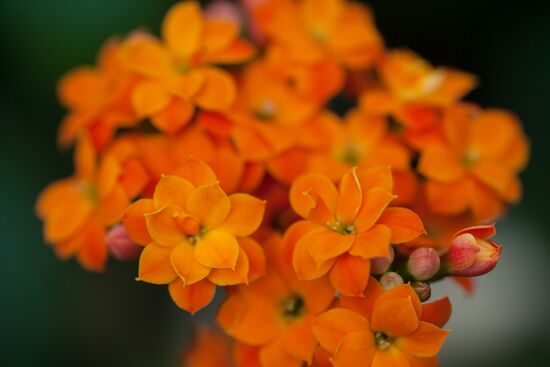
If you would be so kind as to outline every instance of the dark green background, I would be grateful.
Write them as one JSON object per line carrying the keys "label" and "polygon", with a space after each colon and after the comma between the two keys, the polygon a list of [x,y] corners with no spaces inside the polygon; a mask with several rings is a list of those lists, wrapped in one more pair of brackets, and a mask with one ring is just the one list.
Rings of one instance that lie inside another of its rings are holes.
{"label": "dark green background", "polygon": [[[33,204],[39,190],[48,183],[71,173],[71,156],[57,151],[54,135],[63,111],[56,101],[55,83],[64,72],[77,65],[93,63],[97,48],[110,36],[141,27],[156,31],[165,11],[174,2],[167,0],[3,0],[0,4],[0,72],[1,78],[0,119],[1,123],[0,168],[1,221],[0,226],[0,366],[173,366],[187,338],[190,317],[172,305],[164,288],[137,283],[133,279],[135,264],[110,263],[105,275],[85,273],[73,262],[60,263],[42,241],[40,223],[33,215]],[[442,354],[443,366],[542,366],[550,364],[547,314],[550,296],[546,285],[550,252],[546,238],[550,233],[547,211],[550,207],[548,161],[550,157],[549,114],[550,102],[550,6],[541,2],[502,2],[442,0],[399,1],[380,0],[371,2],[378,24],[390,46],[409,47],[436,64],[453,66],[478,74],[482,84],[468,99],[489,106],[504,106],[518,113],[532,142],[532,161],[524,176],[526,199],[499,224],[499,241],[505,243],[503,262],[480,286],[479,295],[468,301],[458,292],[454,329]],[[502,338],[486,337],[484,333],[496,329]],[[484,348],[498,338],[500,345]],[[212,307],[203,316],[213,315]]]}

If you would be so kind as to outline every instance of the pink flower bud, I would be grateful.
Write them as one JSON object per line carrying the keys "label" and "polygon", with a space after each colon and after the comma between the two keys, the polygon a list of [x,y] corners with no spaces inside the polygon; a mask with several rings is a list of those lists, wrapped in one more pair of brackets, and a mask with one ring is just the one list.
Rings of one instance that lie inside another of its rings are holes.
{"label": "pink flower bud", "polygon": [[130,261],[136,259],[139,255],[142,248],[133,242],[129,237],[123,224],[117,224],[112,226],[105,237],[105,241],[112,256],[121,261]]}
{"label": "pink flower bud", "polygon": [[394,252],[393,247],[390,247],[390,254],[388,257],[384,257],[376,258],[371,259],[371,273],[375,275],[380,275],[386,272],[392,263],[394,259]]}
{"label": "pink flower bud", "polygon": [[435,249],[427,247],[421,247],[413,251],[410,256],[407,263],[407,268],[410,274],[417,280],[426,280],[431,278],[439,271],[440,267],[440,258],[438,253]]}
{"label": "pink flower bud", "polygon": [[400,285],[404,284],[402,277],[398,274],[394,272],[388,272],[383,274],[379,281],[384,290],[388,290]]}
{"label": "pink flower bud", "polygon": [[491,241],[484,240],[495,233],[493,224],[487,226],[479,226],[467,228],[457,233],[451,243],[448,251],[443,260],[448,269],[450,274],[469,277],[482,275],[490,271],[495,267],[499,260],[502,247]]}

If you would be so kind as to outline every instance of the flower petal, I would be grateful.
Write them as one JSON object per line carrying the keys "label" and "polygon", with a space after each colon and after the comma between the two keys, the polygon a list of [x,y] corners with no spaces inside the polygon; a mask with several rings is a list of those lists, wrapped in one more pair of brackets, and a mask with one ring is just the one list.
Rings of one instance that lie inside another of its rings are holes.
{"label": "flower petal", "polygon": [[215,284],[221,286],[225,286],[238,284],[243,283],[248,283],[249,265],[249,261],[247,256],[245,252],[239,247],[239,253],[236,264],[234,269],[212,269],[208,277],[209,280]]}
{"label": "flower petal", "polygon": [[198,282],[208,276],[211,269],[199,263],[196,259],[194,254],[195,250],[191,244],[185,242],[177,246],[172,250],[170,258],[171,265],[177,274],[182,280],[184,285],[189,285]]}
{"label": "flower petal", "polygon": [[416,331],[419,325],[419,320],[412,302],[410,298],[393,298],[389,299],[377,300],[374,307],[372,318],[371,330],[378,332],[383,332],[390,336],[395,337],[407,336],[410,335]]}
{"label": "flower petal", "polygon": [[375,224],[366,232],[359,233],[355,237],[355,242],[348,252],[352,255],[361,257],[365,259],[370,259],[378,257],[388,257],[390,253],[390,247],[391,231],[387,226],[379,224]]}
{"label": "flower petal", "polygon": [[336,213],[337,220],[347,223],[352,223],[356,216],[362,204],[362,192],[356,172],[356,168],[354,168],[345,174],[340,182]]}
{"label": "flower petal", "polygon": [[374,225],[386,209],[389,204],[395,197],[391,192],[384,188],[378,187],[373,188],[363,193],[363,202],[355,221],[356,229],[358,233],[366,231]]}
{"label": "flower petal", "polygon": [[307,317],[288,326],[284,331],[281,337],[282,341],[282,345],[285,351],[294,357],[311,365],[311,363],[317,344],[315,337],[312,330],[312,326],[311,317]]}
{"label": "flower petal", "polygon": [[194,113],[195,109],[193,104],[181,98],[173,98],[169,104],[164,108],[151,116],[151,123],[160,130],[169,134],[172,134],[176,132],[190,121]]}
{"label": "flower petal", "polygon": [[357,171],[357,176],[359,181],[361,185],[362,192],[364,193],[371,189],[375,187],[385,188],[387,190],[391,192],[393,189],[393,181],[391,169],[389,166],[379,166]]}
{"label": "flower petal", "polygon": [[231,207],[227,216],[223,222],[217,228],[239,237],[247,236],[253,233],[261,224],[265,210],[266,202],[258,199],[250,195],[238,193],[229,196],[230,205]]}
{"label": "flower petal", "polygon": [[440,144],[433,144],[424,149],[421,155],[418,168],[419,172],[431,179],[443,182],[452,182],[458,180],[466,173],[460,161],[460,159],[450,148]]}
{"label": "flower petal", "polygon": [[235,269],[235,268],[239,254],[239,246],[237,240],[231,235],[225,232],[217,230],[210,230],[195,244],[195,254],[197,261],[198,261],[205,266],[213,268],[224,268]]}
{"label": "flower petal", "polygon": [[206,110],[212,110],[216,111],[226,109],[231,106],[236,96],[236,85],[230,74],[220,69],[211,67],[212,68],[204,68],[200,69],[204,78],[202,86],[194,97],[197,105]]}
{"label": "flower petal", "polygon": [[452,312],[452,306],[447,295],[444,296],[444,297],[438,300],[423,304],[422,307],[422,313],[421,320],[432,324],[439,327],[443,327],[447,323],[451,316]]}
{"label": "flower petal", "polygon": [[150,236],[158,245],[170,247],[174,247],[187,240],[185,236],[177,224],[174,217],[176,213],[173,207],[164,207],[156,211],[145,215],[147,227]]}
{"label": "flower petal", "polygon": [[299,359],[294,357],[285,351],[283,347],[283,340],[277,340],[261,348],[259,354],[261,366],[266,367],[278,367],[282,366],[289,367],[301,367],[304,362]]}
{"label": "flower petal", "polygon": [[330,210],[335,210],[338,194],[335,185],[326,176],[315,174],[308,174],[298,177],[293,183],[291,187],[289,196],[291,205],[294,211],[304,218],[307,218],[310,211],[315,205],[315,203],[307,193],[312,192],[322,198]]}
{"label": "flower petal", "polygon": [[261,246],[254,240],[245,236],[244,238],[237,238],[240,247],[246,254],[248,259],[249,265],[248,273],[247,277],[249,282],[256,280],[265,275],[266,269],[266,260],[264,252]]}
{"label": "flower petal", "polygon": [[94,221],[92,221],[79,235],[81,239],[80,247],[77,253],[77,258],[82,267],[91,271],[102,271],[108,256],[108,252],[106,244],[104,240],[105,235],[105,231],[102,225]]}
{"label": "flower petal", "polygon": [[170,259],[172,248],[163,247],[153,243],[146,246],[142,252],[139,261],[138,279],[153,284],[168,284],[178,277],[174,269],[170,261]]}
{"label": "flower petal", "polygon": [[296,244],[293,251],[292,262],[294,270],[298,279],[305,280],[310,280],[319,278],[328,272],[337,258],[330,259],[320,264],[316,262],[309,251],[310,243],[302,237]]}
{"label": "flower petal", "polygon": [[369,325],[368,320],[361,315],[353,311],[343,308],[334,308],[322,314],[314,320],[313,331],[321,346],[325,349],[334,354],[343,337],[353,331],[369,331]]}
{"label": "flower petal", "polygon": [[132,104],[138,116],[143,117],[150,116],[159,112],[169,106],[172,98],[165,88],[161,83],[154,81],[144,81],[136,86],[132,94]]}
{"label": "flower petal", "polygon": [[214,171],[205,163],[199,160],[191,158],[177,168],[175,172],[176,175],[185,179],[192,183],[196,187],[211,185],[216,184],[217,180]]}
{"label": "flower petal", "polygon": [[350,249],[353,244],[355,236],[351,235],[346,235],[327,229],[326,230],[318,231],[306,235],[300,242],[305,242],[304,246],[307,247],[312,257],[317,264],[321,264],[344,253]]}
{"label": "flower petal", "polygon": [[186,205],[186,209],[188,213],[198,218],[205,228],[213,228],[219,225],[227,216],[230,210],[230,200],[217,183],[213,185],[198,187],[190,193],[187,199]]}
{"label": "flower petal", "polygon": [[154,211],[153,199],[142,199],[133,203],[128,207],[123,215],[122,220],[130,239],[135,242],[142,245],[146,245],[153,241],[149,234],[146,223],[145,213],[150,213]]}
{"label": "flower petal", "polygon": [[333,286],[340,294],[348,296],[362,296],[364,290],[367,285],[370,275],[370,261],[362,258],[350,255],[346,253],[347,254],[340,255],[332,267],[329,274],[330,281]]}
{"label": "flower petal", "polygon": [[412,355],[419,357],[433,357],[439,352],[448,334],[448,330],[443,330],[427,322],[420,322],[419,326],[417,331],[411,335],[397,339],[396,344],[402,350]]}
{"label": "flower petal", "polygon": [[170,50],[174,52],[180,57],[187,58],[197,51],[200,45],[201,37],[204,27],[203,17],[199,5],[196,1],[180,2],[172,7],[165,16],[162,26],[162,35]]}
{"label": "flower petal", "polygon": [[391,232],[391,243],[395,244],[407,242],[412,240],[423,234],[426,234],[426,231],[421,220],[418,215],[411,210],[406,208],[393,207],[391,208],[387,208],[377,221],[377,224],[381,224],[390,228]]}
{"label": "flower petal", "polygon": [[154,206],[157,208],[161,208],[167,206],[174,206],[183,209],[185,208],[188,196],[193,191],[194,187],[190,182],[177,176],[171,175],[163,175],[160,179],[155,189],[153,197]]}
{"label": "flower petal", "polygon": [[182,279],[178,279],[169,284],[169,292],[172,299],[178,307],[193,314],[205,307],[211,302],[215,294],[215,285],[205,279],[190,285],[184,286]]}
{"label": "flower petal", "polygon": [[361,367],[370,366],[376,351],[374,343],[374,339],[372,333],[368,331],[352,331],[343,337],[332,359],[332,363],[334,367]]}

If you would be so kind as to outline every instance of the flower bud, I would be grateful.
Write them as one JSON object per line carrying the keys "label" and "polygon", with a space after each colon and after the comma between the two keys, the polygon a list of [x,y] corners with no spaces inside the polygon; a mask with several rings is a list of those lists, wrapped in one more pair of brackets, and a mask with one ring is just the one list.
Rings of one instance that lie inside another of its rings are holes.
{"label": "flower bud", "polygon": [[204,13],[205,18],[211,20],[226,21],[235,23],[241,26],[244,21],[242,11],[240,6],[231,1],[221,0],[222,1],[217,1],[210,4],[205,8]]}
{"label": "flower bud", "polygon": [[392,263],[394,259],[394,252],[393,247],[390,247],[390,254],[388,257],[384,257],[376,258],[371,259],[371,274],[378,275],[380,275],[386,272]]}
{"label": "flower bud", "polygon": [[388,290],[400,285],[404,284],[403,278],[398,274],[394,272],[385,272],[381,277],[379,281],[384,290]]}
{"label": "flower bud", "polygon": [[435,249],[427,247],[422,247],[413,251],[410,256],[407,263],[407,268],[410,274],[417,280],[426,280],[431,278],[439,271],[440,267],[440,258],[438,253]]}
{"label": "flower bud", "polygon": [[130,261],[136,259],[139,255],[141,251],[141,247],[134,243],[129,237],[123,224],[117,224],[112,226],[105,237],[105,241],[112,256],[121,261]]}
{"label": "flower bud", "polygon": [[482,275],[490,271],[495,267],[499,260],[502,247],[491,241],[480,238],[480,236],[486,238],[494,235],[494,225],[489,226],[480,226],[468,228],[457,233],[451,243],[448,251],[443,260],[445,265],[448,269],[450,274],[469,277]]}
{"label": "flower bud", "polygon": [[431,296],[431,288],[429,284],[425,282],[419,282],[415,281],[411,283],[411,285],[418,296],[421,302],[427,301]]}

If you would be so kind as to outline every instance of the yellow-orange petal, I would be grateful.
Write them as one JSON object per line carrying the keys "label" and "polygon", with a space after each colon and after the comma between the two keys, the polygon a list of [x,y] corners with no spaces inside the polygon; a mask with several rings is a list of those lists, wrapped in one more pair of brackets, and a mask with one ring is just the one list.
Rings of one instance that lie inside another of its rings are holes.
{"label": "yellow-orange petal", "polygon": [[186,207],[186,211],[200,220],[200,221],[206,229],[217,227],[227,216],[230,210],[230,200],[220,187],[218,183],[213,185],[198,187],[191,192],[187,198]]}
{"label": "yellow-orange petal", "polygon": [[406,208],[393,207],[391,208],[387,208],[377,221],[377,224],[381,224],[390,228],[391,232],[391,242],[394,244],[402,243],[410,241],[421,235],[426,233],[424,226],[419,216],[411,210]]}
{"label": "yellow-orange petal", "polygon": [[81,242],[77,254],[77,258],[82,267],[91,271],[103,271],[108,255],[108,252],[106,244],[104,240],[105,236],[105,231],[102,225],[95,221],[93,221],[79,234]]}
{"label": "yellow-orange petal", "polygon": [[239,248],[239,253],[235,267],[232,269],[224,268],[226,269],[212,269],[208,277],[209,280],[215,284],[221,286],[226,286],[239,284],[244,283],[248,283],[249,265],[249,261],[248,257],[246,253],[243,249]]}
{"label": "yellow-orange petal", "polygon": [[195,245],[195,254],[197,261],[198,261],[205,266],[212,268],[223,268],[234,269],[236,265],[239,254],[239,246],[235,237],[225,232],[217,230],[209,230]]}
{"label": "yellow-orange petal", "polygon": [[215,285],[206,279],[205,279],[193,284],[185,286],[180,278],[169,284],[169,292],[172,299],[177,306],[184,310],[193,314],[205,307],[211,302],[215,294]]}
{"label": "yellow-orange petal", "polygon": [[296,244],[293,250],[292,259],[292,264],[295,272],[298,279],[305,280],[310,280],[319,278],[327,273],[332,266],[336,258],[329,259],[321,264],[318,264],[312,256],[309,250],[310,243],[306,240],[305,242],[302,237]]}
{"label": "yellow-orange petal", "polygon": [[202,86],[195,95],[194,98],[198,106],[204,109],[217,111],[226,109],[231,106],[236,96],[236,86],[234,81],[228,73],[220,69],[211,67],[213,68],[203,68],[200,70],[204,78]]}
{"label": "yellow-orange petal", "polygon": [[384,188],[378,187],[373,187],[363,194],[363,203],[355,220],[355,224],[357,233],[365,232],[373,226],[379,219],[395,196],[391,192]]}
{"label": "yellow-orange petal", "polygon": [[420,300],[413,288],[408,284],[404,284],[393,288],[380,294],[376,300],[376,303],[385,301],[390,299],[403,298],[409,298],[411,301],[415,311],[418,318],[420,318],[422,313],[422,305]]}
{"label": "yellow-orange petal", "polygon": [[472,184],[467,180],[461,180],[453,183],[440,183],[432,181],[428,181],[426,184],[426,192],[429,205],[433,211],[439,214],[451,215],[463,213],[470,205],[472,194]]}
{"label": "yellow-orange petal", "polygon": [[168,284],[178,277],[173,267],[170,260],[172,248],[163,247],[153,243],[151,243],[145,247],[141,254],[139,261],[138,279],[153,284]]}
{"label": "yellow-orange petal", "polygon": [[144,81],[136,86],[132,94],[132,104],[135,110],[136,114],[140,117],[150,116],[159,112],[168,107],[172,99],[172,98],[165,88],[161,83],[154,81]]}
{"label": "yellow-orange petal", "polygon": [[378,332],[383,332],[390,336],[395,337],[407,336],[410,335],[416,331],[419,325],[419,320],[412,302],[410,298],[392,298],[390,299],[386,299],[376,302],[373,310],[371,326],[371,330]]}
{"label": "yellow-orange petal", "polygon": [[458,180],[465,174],[465,171],[458,156],[450,148],[440,144],[433,144],[424,149],[421,155],[418,168],[419,172],[432,179],[444,182],[452,182]]}
{"label": "yellow-orange petal", "polygon": [[451,316],[452,312],[452,306],[450,300],[446,294],[444,297],[438,300],[423,304],[422,309],[421,321],[427,322],[439,327],[443,327],[447,323]]}
{"label": "yellow-orange petal", "polygon": [[361,257],[365,259],[370,259],[378,257],[386,257],[390,255],[391,230],[387,226],[379,224],[374,224],[368,231],[356,234],[354,243],[348,252],[352,255]]}
{"label": "yellow-orange petal", "polygon": [[181,98],[173,98],[169,104],[164,108],[151,116],[151,123],[160,130],[169,134],[172,134],[178,131],[190,121],[195,111],[194,105],[188,101]]}
{"label": "yellow-orange petal", "polygon": [[332,363],[334,367],[360,367],[371,366],[374,355],[376,351],[374,343],[374,339],[372,333],[368,331],[352,331],[343,337],[332,359]]}
{"label": "yellow-orange petal", "polygon": [[154,77],[165,75],[171,70],[171,61],[169,53],[167,51],[158,40],[152,37],[145,36],[145,37],[130,39],[124,46],[122,55],[127,66],[134,71],[147,76]]}
{"label": "yellow-orange petal", "polygon": [[329,273],[329,278],[332,285],[340,294],[348,296],[362,296],[364,290],[367,285],[370,275],[370,261],[362,258],[345,253],[337,258]]}
{"label": "yellow-orange petal", "polygon": [[211,185],[215,184],[217,181],[216,176],[213,170],[205,163],[197,159],[191,158],[186,161],[176,169],[175,174],[189,181],[196,187]]}
{"label": "yellow-orange petal", "polygon": [[249,268],[247,277],[249,282],[255,281],[265,275],[266,271],[266,260],[264,252],[261,246],[254,240],[248,237],[242,238],[237,238],[240,248],[246,253],[249,263]]}
{"label": "yellow-orange petal", "polygon": [[75,149],[74,156],[74,160],[75,172],[77,177],[84,180],[89,181],[93,180],[96,171],[96,167],[97,153],[95,149],[91,140],[88,135],[84,135],[83,137],[79,139]]}
{"label": "yellow-orange petal", "polygon": [[349,171],[342,177],[339,188],[339,194],[337,203],[336,214],[337,220],[347,223],[352,223],[360,209],[363,200],[362,191],[359,180],[356,173],[356,168]]}
{"label": "yellow-orange petal", "polygon": [[322,314],[315,319],[313,326],[314,333],[318,341],[323,348],[334,354],[343,337],[353,331],[369,331],[369,324],[367,319],[356,312],[343,308],[334,308]]}
{"label": "yellow-orange petal", "polygon": [[227,47],[238,37],[239,27],[237,23],[231,21],[221,20],[209,20],[204,23],[204,31],[202,41],[207,53],[215,52]]}
{"label": "yellow-orange petal", "polygon": [[289,367],[301,367],[304,362],[299,359],[294,357],[288,353],[284,349],[282,340],[277,340],[261,348],[259,354],[261,366],[266,367],[278,367],[282,366]]}
{"label": "yellow-orange petal", "polygon": [[160,179],[155,188],[153,196],[153,201],[155,208],[162,208],[166,206],[173,206],[179,208],[184,209],[189,195],[194,188],[194,187],[190,182],[175,175],[163,175]]}
{"label": "yellow-orange petal", "polygon": [[164,207],[152,213],[145,214],[147,228],[150,236],[158,245],[170,247],[174,247],[187,240],[185,236],[175,221],[175,210],[171,207]]}
{"label": "yellow-orange petal", "polygon": [[141,199],[131,204],[125,211],[122,217],[123,222],[129,237],[135,242],[142,245],[146,245],[153,241],[148,232],[146,223],[145,214],[150,213],[154,211],[153,199]]}
{"label": "yellow-orange petal", "polygon": [[266,202],[247,194],[238,193],[229,196],[230,208],[228,215],[218,227],[218,228],[235,236],[242,237],[252,234],[261,224],[265,210]]}
{"label": "yellow-orange petal", "polygon": [[362,169],[357,171],[357,176],[360,183],[363,193],[375,187],[383,188],[391,192],[393,189],[393,181],[391,169],[389,166],[377,166],[372,168]]}
{"label": "yellow-orange petal", "polygon": [[117,185],[111,192],[108,196],[102,199],[97,208],[97,213],[101,220],[104,225],[109,226],[116,223],[120,221],[125,209],[127,208],[130,202],[129,198],[125,190],[121,185]]}
{"label": "yellow-orange petal", "polygon": [[304,242],[314,260],[317,264],[321,264],[344,253],[350,249],[354,241],[354,235],[346,235],[327,229],[311,233],[305,236],[300,242]]}
{"label": "yellow-orange petal", "polygon": [[316,174],[309,174],[298,177],[294,182],[291,187],[289,195],[291,205],[294,211],[304,218],[308,216],[310,210],[314,207],[315,203],[307,193],[312,192],[319,196],[327,205],[331,210],[335,210],[338,194],[336,188],[330,179],[325,176]]}
{"label": "yellow-orange petal", "polygon": [[411,335],[397,339],[396,344],[400,349],[412,355],[419,357],[433,357],[438,353],[442,346],[448,333],[448,330],[443,330],[427,322],[420,322],[417,330]]}
{"label": "yellow-orange petal", "polygon": [[165,16],[162,26],[162,35],[170,50],[182,58],[188,58],[199,49],[204,26],[203,16],[199,4],[195,1],[187,1],[176,4],[172,7]]}
{"label": "yellow-orange petal", "polygon": [[372,361],[371,367],[395,367],[410,366],[410,358],[415,358],[408,355],[403,352],[398,348],[394,347],[390,347],[389,349],[383,351],[381,350],[376,350],[374,357]]}
{"label": "yellow-orange petal", "polygon": [[340,299],[341,304],[346,308],[354,311],[364,316],[369,320],[373,319],[372,318],[372,311],[374,307],[375,302],[379,296],[383,294],[384,292],[383,288],[381,287],[379,283],[374,277],[370,277],[367,286],[363,292],[363,297],[355,297],[341,296]]}
{"label": "yellow-orange petal", "polygon": [[189,285],[197,282],[207,277],[210,272],[210,268],[203,265],[196,260],[195,255],[195,251],[192,245],[186,242],[178,245],[171,251],[170,262],[177,275],[182,279],[184,285]]}
{"label": "yellow-orange petal", "polygon": [[251,59],[255,55],[256,51],[252,45],[252,44],[242,39],[237,39],[230,45],[222,50],[210,53],[204,57],[204,61],[207,62],[217,64],[234,64],[242,62]]}
{"label": "yellow-orange petal", "polygon": [[121,167],[118,161],[114,157],[110,155],[106,155],[102,159],[98,169],[96,183],[97,187],[97,191],[100,198],[103,198],[111,193],[115,186],[121,173]]}
{"label": "yellow-orange petal", "polygon": [[290,325],[285,329],[281,337],[283,349],[288,353],[299,360],[304,361],[310,365],[317,345],[317,342],[312,329],[312,317],[307,317]]}
{"label": "yellow-orange petal", "polygon": [[94,208],[92,202],[75,190],[66,192],[71,196],[65,196],[63,201],[59,202],[57,207],[52,210],[45,219],[44,228],[44,236],[46,240],[51,243],[66,240],[83,226],[90,217]]}

